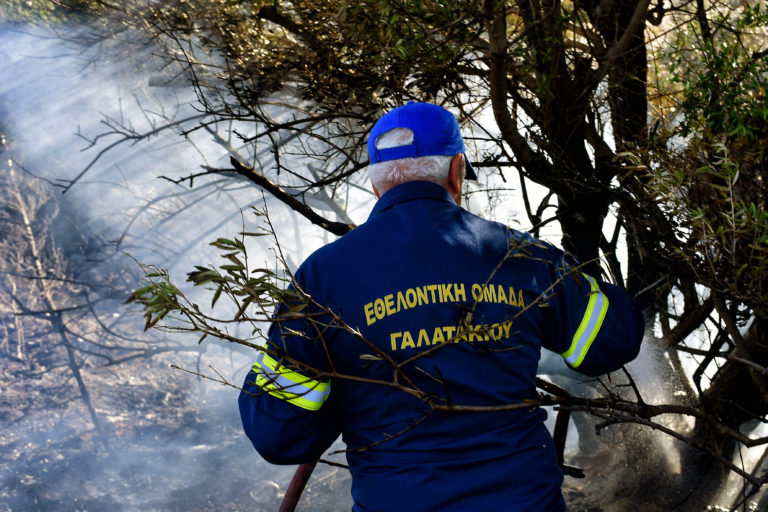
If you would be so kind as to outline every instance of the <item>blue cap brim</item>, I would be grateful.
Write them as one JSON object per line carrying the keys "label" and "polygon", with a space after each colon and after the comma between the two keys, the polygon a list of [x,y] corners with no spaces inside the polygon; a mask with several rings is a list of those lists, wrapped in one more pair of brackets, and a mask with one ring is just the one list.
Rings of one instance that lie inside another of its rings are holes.
{"label": "blue cap brim", "polygon": [[465,164],[465,179],[477,181],[477,175],[466,154],[467,153],[463,153]]}

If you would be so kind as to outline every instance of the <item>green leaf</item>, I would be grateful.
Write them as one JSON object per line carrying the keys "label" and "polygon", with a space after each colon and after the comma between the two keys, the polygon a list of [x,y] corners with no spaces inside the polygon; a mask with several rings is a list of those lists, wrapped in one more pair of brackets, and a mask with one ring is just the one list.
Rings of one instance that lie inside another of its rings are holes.
{"label": "green leaf", "polygon": [[211,308],[213,308],[218,300],[221,294],[223,289],[223,285],[219,285],[216,290],[213,296],[211,304]]}

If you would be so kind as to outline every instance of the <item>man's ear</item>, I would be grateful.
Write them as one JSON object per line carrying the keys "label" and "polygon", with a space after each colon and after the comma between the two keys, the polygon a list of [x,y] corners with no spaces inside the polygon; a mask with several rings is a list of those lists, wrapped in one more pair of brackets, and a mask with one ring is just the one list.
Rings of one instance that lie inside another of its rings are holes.
{"label": "man's ear", "polygon": [[461,205],[461,196],[464,173],[464,156],[461,154],[456,154],[451,159],[449,172],[446,189],[455,200],[457,204]]}

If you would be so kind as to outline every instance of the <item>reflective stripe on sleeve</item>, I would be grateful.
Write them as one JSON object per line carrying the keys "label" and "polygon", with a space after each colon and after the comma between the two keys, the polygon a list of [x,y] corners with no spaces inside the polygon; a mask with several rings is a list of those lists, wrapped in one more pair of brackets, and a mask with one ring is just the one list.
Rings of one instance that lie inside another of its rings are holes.
{"label": "reflective stripe on sleeve", "polygon": [[582,274],[588,281],[591,287],[589,301],[583,318],[572,340],[570,348],[561,355],[572,368],[577,368],[582,362],[601,327],[608,308],[608,299],[599,288],[595,279],[586,274]]}
{"label": "reflective stripe on sleeve", "polygon": [[278,369],[278,362],[265,353],[261,353],[251,369],[256,375],[256,384],[269,394],[305,409],[314,411],[320,409],[330,393],[330,382],[323,382],[310,379],[281,365]]}

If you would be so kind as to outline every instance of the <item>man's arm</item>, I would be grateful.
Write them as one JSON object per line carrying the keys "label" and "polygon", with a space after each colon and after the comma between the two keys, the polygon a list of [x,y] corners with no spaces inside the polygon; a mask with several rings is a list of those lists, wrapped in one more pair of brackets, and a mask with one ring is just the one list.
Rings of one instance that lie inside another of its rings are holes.
{"label": "man's arm", "polygon": [[[256,449],[263,458],[272,464],[299,464],[316,460],[330,446],[340,433],[334,398],[330,398],[332,394],[330,382],[316,381],[289,369],[290,374],[278,373],[264,370],[272,363],[257,362],[247,376],[238,400],[243,428]],[[284,379],[290,378],[298,383],[285,384]]]}
{"label": "man's arm", "polygon": [[644,321],[640,306],[619,287],[599,280],[578,270],[577,266],[564,255],[557,266],[556,274],[558,281],[554,288],[554,294],[550,303],[552,307],[549,313],[555,316],[550,324],[553,331],[547,338],[545,347],[560,354],[571,368],[589,376],[596,376],[614,371],[637,356],[644,333]]}
{"label": "man's arm", "polygon": [[308,313],[303,318],[281,318],[281,313],[290,308],[281,305],[276,313],[275,320],[270,330],[267,351],[260,354],[246,377],[239,399],[240,414],[244,430],[261,456],[269,462],[276,464],[299,464],[315,460],[330,446],[340,433],[337,398],[333,391],[332,384],[326,373],[329,367],[321,329],[316,328],[319,316],[308,312],[314,310],[309,305],[303,309]]}

